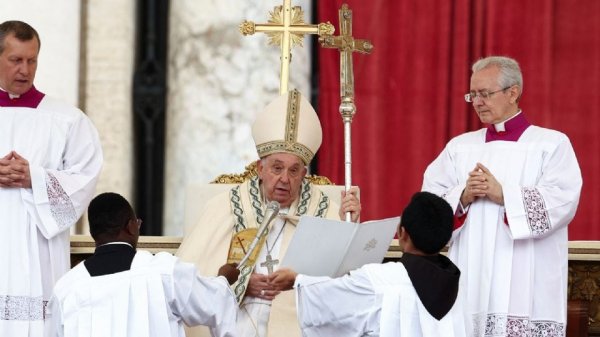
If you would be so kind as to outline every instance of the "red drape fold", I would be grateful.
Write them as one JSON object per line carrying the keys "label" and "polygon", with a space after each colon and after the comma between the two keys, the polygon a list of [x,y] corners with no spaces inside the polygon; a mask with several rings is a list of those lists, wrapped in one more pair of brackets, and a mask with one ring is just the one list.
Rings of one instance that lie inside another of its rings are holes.
{"label": "red drape fold", "polygon": [[[582,170],[584,185],[578,212],[570,228],[570,240],[600,240],[600,226],[595,226],[593,208],[600,203],[600,134],[596,131],[600,125],[600,0],[539,0],[531,1],[511,0],[497,1],[475,0],[417,0],[385,1],[333,0],[317,2],[320,22],[330,21],[338,28],[338,9],[346,2],[353,11],[353,33],[355,37],[370,39],[376,47],[371,55],[354,55],[354,64],[357,113],[352,126],[353,183],[361,187],[364,220],[398,215],[413,193],[420,189],[425,168],[439,153],[450,138],[482,126],[470,105],[464,102],[463,96],[469,89],[470,65],[479,58],[490,55],[506,55],[519,60],[524,76],[524,93],[520,106],[533,124],[558,130],[567,134],[573,143]],[[339,111],[339,52],[319,48],[319,112],[324,132],[323,144],[318,154],[318,172],[341,184],[344,180],[343,126]]]}

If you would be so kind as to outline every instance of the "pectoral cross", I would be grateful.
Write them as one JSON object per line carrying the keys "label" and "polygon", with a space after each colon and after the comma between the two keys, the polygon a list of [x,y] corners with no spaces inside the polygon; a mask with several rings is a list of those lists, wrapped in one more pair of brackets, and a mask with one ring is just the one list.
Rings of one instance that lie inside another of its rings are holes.
{"label": "pectoral cross", "polygon": [[[352,35],[352,12],[347,4],[343,4],[339,12],[340,36],[323,36],[318,39],[322,47],[327,48],[334,48],[340,50],[340,90],[341,102],[339,108],[344,124],[344,146],[345,168],[345,191],[348,192],[352,186],[351,179],[351,123],[356,111],[354,100],[353,52],[368,54],[372,51],[373,47],[370,41],[362,39],[355,39]],[[347,222],[351,221],[351,215],[348,211],[345,216]]]}
{"label": "pectoral cross", "polygon": [[273,267],[279,263],[279,260],[277,259],[273,260],[271,255],[269,254],[267,254],[266,259],[266,261],[261,263],[260,265],[263,267],[267,267],[268,273],[269,275],[273,273]]}
{"label": "pectoral cross", "polygon": [[240,31],[244,36],[248,35],[252,35],[256,32],[266,33],[269,37],[269,44],[281,46],[280,94],[284,94],[288,92],[289,73],[289,67],[291,60],[291,48],[295,45],[302,46],[302,40],[305,34],[318,34],[319,36],[332,35],[335,29],[331,23],[321,23],[317,25],[305,24],[303,18],[304,12],[300,6],[291,7],[291,0],[284,0],[283,5],[275,7],[273,11],[269,13],[270,17],[267,24],[256,24],[251,21],[244,21],[240,26]]}

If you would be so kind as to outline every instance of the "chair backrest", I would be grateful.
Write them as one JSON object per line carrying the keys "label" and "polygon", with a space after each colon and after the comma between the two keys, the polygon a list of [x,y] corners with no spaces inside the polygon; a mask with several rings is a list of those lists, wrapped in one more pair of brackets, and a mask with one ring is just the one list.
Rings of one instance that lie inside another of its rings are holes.
{"label": "chair backrest", "polygon": [[[207,202],[213,197],[228,190],[250,178],[257,175],[256,166],[256,162],[246,166],[245,173],[239,174],[229,174],[221,175],[210,183],[201,183],[191,184],[186,187],[185,196],[184,223],[184,235],[186,235],[199,219],[200,215],[204,212]],[[334,185],[328,178],[321,176],[310,175],[306,177],[313,183],[317,184],[322,191],[329,196],[332,201],[339,205],[341,197],[341,192],[345,187],[341,185]]]}

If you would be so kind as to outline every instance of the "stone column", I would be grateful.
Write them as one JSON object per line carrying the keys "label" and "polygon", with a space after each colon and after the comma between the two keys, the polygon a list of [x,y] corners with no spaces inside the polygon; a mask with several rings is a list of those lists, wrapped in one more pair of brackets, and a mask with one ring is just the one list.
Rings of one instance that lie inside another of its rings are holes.
{"label": "stone column", "polygon": [[[168,81],[169,87],[167,115],[167,131],[165,221],[164,235],[182,235],[186,185],[199,182],[208,183],[221,173],[241,173],[246,165],[257,158],[251,134],[251,127],[255,114],[278,95],[280,65],[279,47],[267,46],[267,38],[263,33],[245,37],[238,32],[238,25],[245,19],[266,24],[269,12],[276,6],[282,5],[284,1],[272,0],[234,1],[210,0],[178,0],[171,2]],[[309,95],[310,57],[310,40],[314,37],[305,37],[304,48],[294,48],[291,69],[290,88],[298,88],[304,95]],[[308,0],[293,1],[305,10],[305,22],[312,22],[310,4]]]}
{"label": "stone column", "polygon": [[132,113],[132,83],[135,46],[135,1],[109,0],[85,0],[83,10],[84,20],[82,20],[83,30],[82,76],[84,83],[82,95],[86,113],[91,117],[99,131],[104,155],[104,164],[96,193],[109,191],[119,193],[132,202],[133,144]]}

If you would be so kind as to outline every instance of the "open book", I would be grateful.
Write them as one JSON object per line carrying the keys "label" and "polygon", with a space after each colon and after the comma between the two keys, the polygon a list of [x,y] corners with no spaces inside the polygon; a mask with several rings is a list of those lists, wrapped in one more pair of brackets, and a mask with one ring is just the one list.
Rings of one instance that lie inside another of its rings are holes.
{"label": "open book", "polygon": [[312,276],[324,276],[337,277],[369,263],[380,263],[383,259],[393,238],[401,217],[391,218],[360,223],[353,223],[306,216],[302,216],[281,264],[281,268],[289,268],[299,273]]}

